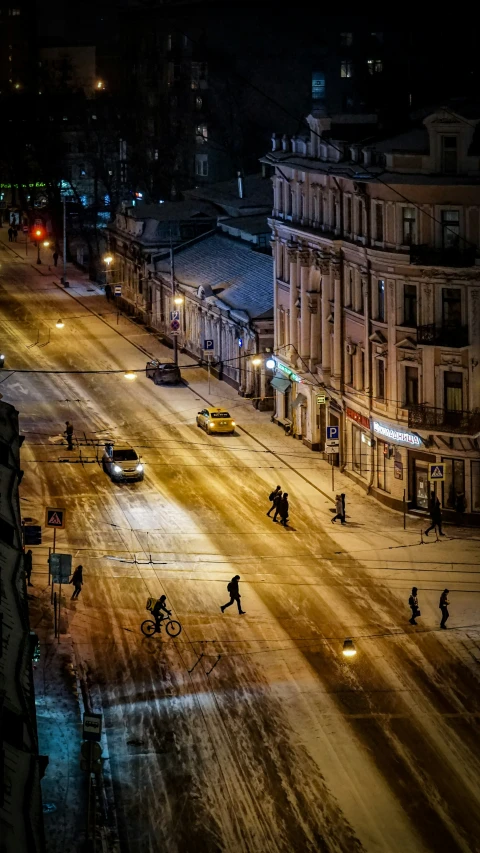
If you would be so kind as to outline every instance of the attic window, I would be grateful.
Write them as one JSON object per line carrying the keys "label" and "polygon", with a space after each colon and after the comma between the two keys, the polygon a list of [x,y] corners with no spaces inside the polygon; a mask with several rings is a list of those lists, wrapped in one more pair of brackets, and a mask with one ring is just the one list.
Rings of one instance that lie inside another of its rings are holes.
{"label": "attic window", "polygon": [[442,136],[442,171],[446,173],[457,173],[457,136]]}

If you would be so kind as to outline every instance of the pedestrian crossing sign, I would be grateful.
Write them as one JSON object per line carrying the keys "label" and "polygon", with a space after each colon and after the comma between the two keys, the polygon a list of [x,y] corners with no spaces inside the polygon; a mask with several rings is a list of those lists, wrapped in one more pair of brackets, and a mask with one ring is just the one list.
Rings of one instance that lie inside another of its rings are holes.
{"label": "pedestrian crossing sign", "polygon": [[57,529],[65,529],[65,524],[66,510],[63,508],[46,508],[46,526]]}
{"label": "pedestrian crossing sign", "polygon": [[430,463],[429,468],[428,477],[429,481],[439,482],[443,482],[445,478],[444,473],[444,463]]}

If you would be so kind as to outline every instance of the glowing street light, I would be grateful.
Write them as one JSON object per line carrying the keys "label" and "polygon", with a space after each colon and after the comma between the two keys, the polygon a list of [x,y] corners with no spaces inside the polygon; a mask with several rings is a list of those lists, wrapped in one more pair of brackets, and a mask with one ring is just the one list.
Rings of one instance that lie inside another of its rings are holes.
{"label": "glowing street light", "polygon": [[276,365],[275,361],[273,358],[269,358],[266,362],[266,367],[269,369],[274,369]]}
{"label": "glowing street light", "polygon": [[128,371],[124,373],[124,378],[130,381],[135,380],[137,375],[136,374],[136,373],[132,371]]}
{"label": "glowing street light", "polygon": [[184,300],[183,296],[179,295],[176,295],[173,301],[175,305],[180,306],[183,304]]}
{"label": "glowing street light", "polygon": [[345,639],[342,652],[345,657],[354,657],[357,653],[352,639]]}
{"label": "glowing street light", "polygon": [[259,367],[262,363],[262,359],[261,358],[257,356],[252,359],[252,364],[257,367],[258,365]]}
{"label": "glowing street light", "polygon": [[107,266],[108,269],[113,261],[113,256],[109,255],[105,255],[103,259],[104,262]]}
{"label": "glowing street light", "polygon": [[50,241],[46,240],[42,244],[44,248],[48,248],[50,245]]}
{"label": "glowing street light", "polygon": [[60,329],[64,328],[64,322],[59,318],[55,325],[56,325],[56,328]]}
{"label": "glowing street light", "polygon": [[97,90],[101,90],[105,89],[105,85],[104,81],[100,80],[99,79],[96,83],[96,88]]}

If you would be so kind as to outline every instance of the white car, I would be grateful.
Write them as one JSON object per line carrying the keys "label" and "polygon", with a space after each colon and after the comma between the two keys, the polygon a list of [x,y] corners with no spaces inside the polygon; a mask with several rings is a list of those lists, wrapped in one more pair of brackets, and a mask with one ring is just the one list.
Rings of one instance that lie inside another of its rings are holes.
{"label": "white car", "polygon": [[110,476],[113,481],[143,480],[144,476],[144,467],[136,451],[132,447],[106,445],[102,461],[103,470]]}

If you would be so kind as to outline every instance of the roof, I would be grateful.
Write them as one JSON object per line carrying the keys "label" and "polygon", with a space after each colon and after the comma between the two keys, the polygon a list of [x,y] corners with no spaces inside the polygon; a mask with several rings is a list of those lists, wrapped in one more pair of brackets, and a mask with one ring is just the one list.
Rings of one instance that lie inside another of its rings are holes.
{"label": "roof", "polygon": [[[175,277],[178,282],[197,288],[202,286],[209,298],[217,300],[232,310],[244,312],[250,320],[273,310],[273,260],[271,256],[256,251],[248,245],[218,233],[200,240],[189,247],[175,251]],[[169,260],[163,259],[157,263],[156,271],[169,274]],[[220,293],[214,293],[216,288],[223,288]]]}
{"label": "roof", "polygon": [[217,219],[218,213],[214,206],[207,201],[187,199],[189,200],[175,202],[169,201],[162,204],[149,204],[145,202],[136,203],[134,206],[126,205],[126,215],[136,220],[175,221],[186,220],[194,218],[199,219]]}
{"label": "roof", "polygon": [[267,214],[244,216],[227,218],[220,221],[219,226],[223,229],[228,229],[229,233],[236,231],[243,232],[253,235],[266,234],[270,235],[271,231],[268,222]]}
{"label": "roof", "polygon": [[248,215],[253,210],[263,209],[267,211],[271,209],[273,204],[273,190],[271,180],[264,177],[260,174],[243,176],[243,198],[239,198],[238,177],[214,184],[207,184],[185,192],[185,196],[191,199],[201,199],[217,205],[223,208],[232,216]]}
{"label": "roof", "polygon": [[429,154],[429,135],[426,127],[421,127],[413,128],[396,136],[385,139],[374,144],[375,150],[379,152],[399,152]]}

